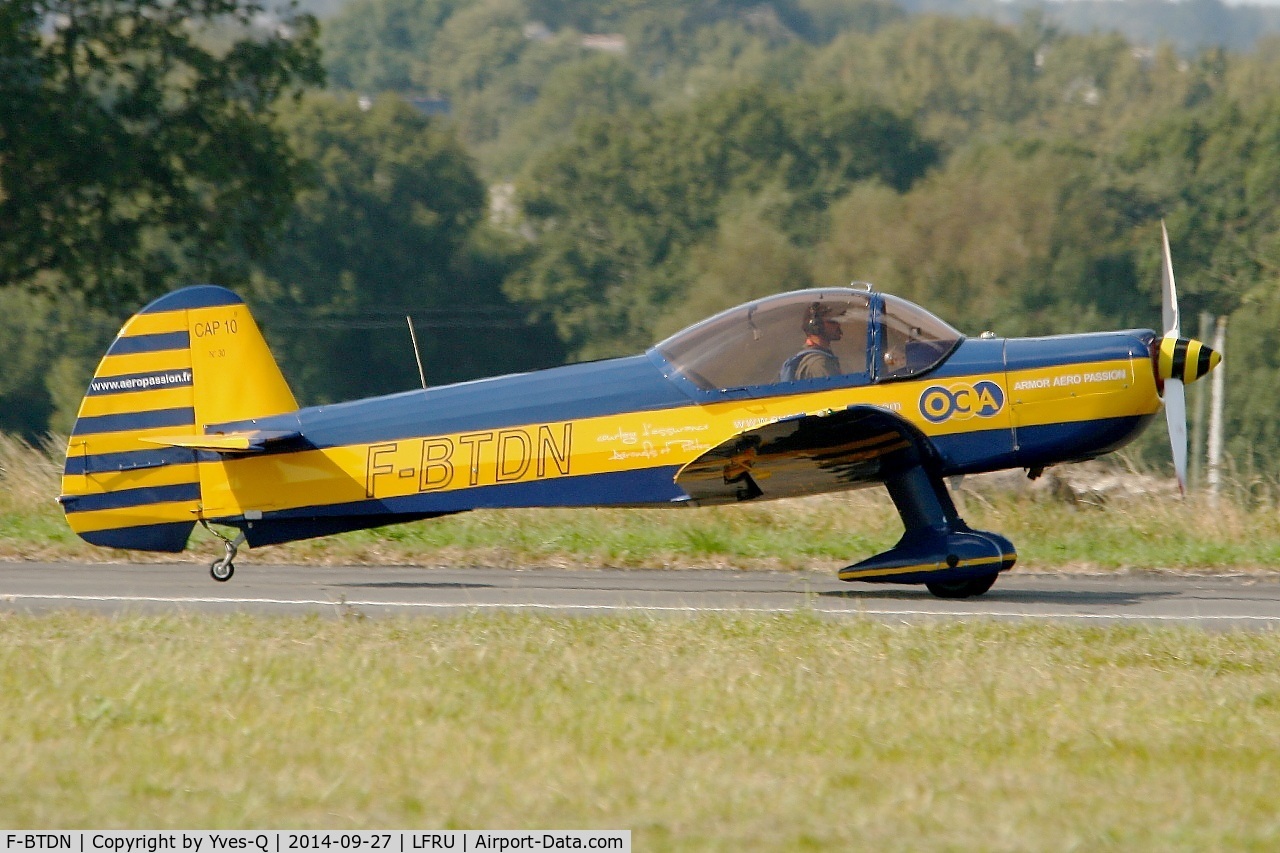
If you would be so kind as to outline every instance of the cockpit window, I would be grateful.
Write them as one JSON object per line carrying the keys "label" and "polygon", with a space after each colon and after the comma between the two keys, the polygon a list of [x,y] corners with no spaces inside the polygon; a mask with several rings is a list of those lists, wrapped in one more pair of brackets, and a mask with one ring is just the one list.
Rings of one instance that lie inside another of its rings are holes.
{"label": "cockpit window", "polygon": [[962,336],[958,331],[929,312],[910,302],[887,294],[880,294],[883,304],[878,321],[880,339],[878,345],[881,355],[877,379],[901,378],[920,374],[934,367],[950,353]]}
{"label": "cockpit window", "polygon": [[866,374],[870,295],[843,288],[798,291],[770,297],[726,311],[680,332],[654,347],[677,371],[703,389],[723,389],[779,383],[785,363],[806,347],[806,327],[816,322],[832,322],[840,327],[839,339],[830,342],[829,350],[835,362],[828,366],[838,375]]}
{"label": "cockpit window", "polygon": [[887,295],[844,288],[825,288],[787,293],[762,299],[724,312],[680,332],[653,347],[677,375],[706,391],[785,385],[801,388],[830,383],[863,383],[912,375],[928,370],[948,355],[961,335],[939,319],[911,303]]}

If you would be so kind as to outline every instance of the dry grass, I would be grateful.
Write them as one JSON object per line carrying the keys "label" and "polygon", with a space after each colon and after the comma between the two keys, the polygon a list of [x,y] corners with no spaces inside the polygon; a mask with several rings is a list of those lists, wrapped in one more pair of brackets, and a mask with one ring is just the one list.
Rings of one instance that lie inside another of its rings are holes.
{"label": "dry grass", "polygon": [[8,513],[31,510],[39,504],[53,501],[59,493],[65,443],[61,439],[51,438],[46,445],[36,447],[14,436],[0,432],[0,491],[0,512]]}
{"label": "dry grass", "polygon": [[[632,567],[710,567],[832,570],[890,546],[902,532],[896,513],[882,489],[795,500],[698,510],[544,509],[483,511],[247,552],[241,561],[362,564]],[[1280,564],[1280,515],[1265,484],[1250,483],[1213,506],[1205,497],[1171,498],[1167,483],[1148,493],[1104,500],[1089,495],[1067,502],[1053,489],[1026,489],[1015,475],[988,481],[971,477],[958,496],[964,515],[972,525],[1008,534],[1020,551],[1019,570],[1105,571],[1129,568],[1271,571]],[[61,442],[39,449],[0,434],[0,559],[104,561],[174,559],[170,556],[103,550],[86,545],[70,532],[54,499],[59,490]],[[187,559],[202,563],[219,551],[218,543],[198,528]]]}

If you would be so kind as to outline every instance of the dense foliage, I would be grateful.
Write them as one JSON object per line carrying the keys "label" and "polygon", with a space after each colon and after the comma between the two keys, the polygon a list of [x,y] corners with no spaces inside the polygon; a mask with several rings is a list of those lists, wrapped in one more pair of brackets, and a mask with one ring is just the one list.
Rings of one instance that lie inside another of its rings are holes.
{"label": "dense foliage", "polygon": [[[899,192],[909,187],[937,158],[934,147],[920,138],[911,123],[878,106],[862,106],[835,90],[812,89],[792,94],[753,87],[713,95],[681,110],[628,112],[582,126],[576,139],[538,159],[526,186],[525,209],[537,228],[538,255],[512,279],[511,292],[551,313],[564,339],[582,355],[608,354],[649,344],[672,303],[689,297],[700,261],[689,250],[719,231],[721,220],[747,209],[755,209],[781,242],[812,247],[824,230],[823,217],[829,205],[861,181],[875,181]],[[740,285],[776,289],[779,282],[747,280]],[[724,294],[736,302],[743,291],[736,288]],[[798,286],[808,283],[802,278],[785,283]]]}
{"label": "dense foliage", "polygon": [[[823,0],[539,3],[535,0],[350,0],[325,31],[333,83],[361,90],[394,89],[448,103],[455,128],[493,181],[514,177],[522,217],[512,225],[531,238],[529,259],[508,278],[507,291],[554,324],[575,358],[626,353],[711,311],[769,291],[863,279],[922,302],[968,331],[1033,334],[1158,323],[1158,221],[1170,223],[1188,327],[1202,310],[1232,316],[1229,445],[1242,472],[1272,469],[1279,448],[1274,396],[1280,291],[1276,286],[1280,141],[1274,129],[1280,76],[1280,41],[1258,37],[1278,25],[1269,9],[1226,9],[1213,0],[1184,4],[1032,4],[829,2]],[[1084,9],[1092,9],[1103,31],[1082,34]],[[1104,30],[1110,27],[1151,37],[1139,42]],[[927,12],[943,9],[969,14],[961,19]]]}
{"label": "dense foliage", "polygon": [[[531,367],[555,363],[561,350],[513,310],[498,288],[510,266],[526,251],[501,235],[479,233],[487,196],[471,160],[448,131],[392,97],[365,110],[349,99],[298,98],[323,80],[315,20],[289,6],[275,11],[253,0],[25,0],[0,6],[0,286],[0,355],[8,357],[0,382],[0,428],[30,433],[69,429],[89,374],[123,317],[150,299],[183,284],[212,280],[250,295],[300,399],[317,402],[415,386],[419,381],[404,315],[413,314],[432,382],[469,378],[522,365],[507,338],[456,355],[454,341],[489,322],[543,343]],[[456,311],[442,321],[431,312],[471,304],[476,321],[459,330]]]}
{"label": "dense foliage", "polygon": [[267,25],[262,4],[235,0],[10,0],[0,7],[0,281],[12,283],[39,278],[67,282],[99,304],[126,303],[168,288],[177,273],[217,279],[242,277],[250,262],[268,253],[271,230],[286,216],[299,183],[301,164],[270,120],[282,98],[322,79],[314,18],[291,14]]}
{"label": "dense foliage", "polygon": [[[273,348],[300,397],[311,402],[331,402],[415,388],[420,383],[406,317],[413,318],[427,379],[435,384],[473,378],[516,366],[551,366],[561,352],[553,340],[543,339],[503,297],[500,284],[520,255],[509,238],[477,231],[486,206],[485,188],[453,135],[397,98],[385,97],[362,108],[354,98],[323,95],[311,96],[283,121],[296,152],[314,167],[312,185],[302,193],[270,259],[261,265],[259,316],[272,340]],[[541,340],[533,354],[523,354],[517,346]]]}
{"label": "dense foliage", "polygon": [[[1274,471],[1280,443],[1275,414],[1280,363],[1280,38],[1257,38],[1274,24],[1268,10],[1226,9],[1215,1],[1122,4],[1180,27],[1144,41],[1063,21],[1099,4],[844,0],[345,0],[318,35],[332,92],[288,103],[280,96],[314,80],[314,30],[255,30],[251,4],[209,0],[64,3],[117,15],[123,9],[224,9],[219,25],[124,43],[122,24],[90,39],[62,23],[51,0],[23,0],[1,10],[0,202],[26,237],[5,242],[5,284],[43,284],[46,293],[0,289],[0,347],[15,367],[0,380],[9,425],[63,425],[104,333],[88,313],[101,292],[122,295],[108,327],[154,291],[204,277],[249,290],[299,395],[310,403],[417,384],[404,314],[415,316],[431,382],[632,351],[704,314],[770,291],[862,279],[919,301],[970,333],[1032,334],[1158,323],[1158,221],[1168,221],[1189,328],[1201,310],[1230,316],[1228,444],[1241,470]],[[210,84],[187,102],[158,88],[192,78],[171,73],[169,44],[209,57]],[[186,119],[213,134],[227,122],[263,146],[191,136]],[[78,79],[96,80],[81,99],[37,97]],[[124,129],[100,134],[100,150],[83,144],[94,127]],[[64,132],[55,111],[79,104]],[[62,287],[90,301],[48,297]]]}

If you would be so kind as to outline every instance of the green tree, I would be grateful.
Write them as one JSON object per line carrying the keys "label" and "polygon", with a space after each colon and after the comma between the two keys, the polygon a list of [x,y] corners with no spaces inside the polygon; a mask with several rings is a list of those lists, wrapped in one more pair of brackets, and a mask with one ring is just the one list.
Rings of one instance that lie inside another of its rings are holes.
{"label": "green tree", "polygon": [[[1194,333],[1193,319],[1202,311],[1230,316],[1227,350],[1227,447],[1243,474],[1252,469],[1274,476],[1280,456],[1280,436],[1276,415],[1280,343],[1276,322],[1280,314],[1280,99],[1236,86],[1235,97],[1217,99],[1208,109],[1179,114],[1137,136],[1118,162],[1138,181],[1162,188],[1178,280],[1184,333]],[[1158,256],[1153,250],[1145,257],[1145,276],[1158,276]]]}
{"label": "green tree", "polygon": [[574,61],[557,64],[547,75],[537,97],[526,110],[509,119],[510,128],[486,145],[477,146],[477,157],[487,161],[491,171],[508,176],[518,174],[523,164],[539,153],[567,140],[578,122],[590,116],[609,116],[630,107],[648,107],[650,94],[628,63],[614,56],[597,54]]}
{"label": "green tree", "polygon": [[636,111],[586,123],[572,141],[541,157],[519,192],[538,238],[532,263],[509,282],[510,293],[545,310],[577,357],[613,354],[646,345],[668,303],[683,299],[689,287],[688,251],[716,230],[728,204],[763,193],[772,207],[764,214],[780,232],[799,245],[812,244],[823,231],[822,218],[829,204],[859,181],[876,180],[904,189],[932,163],[935,154],[908,123],[881,107],[862,104],[830,89],[791,95],[776,89],[754,87],[714,95],[685,108],[656,113]]}
{"label": "green tree", "polygon": [[[527,38],[523,32],[526,21],[521,4],[515,0],[487,0],[452,16],[434,47],[429,67],[434,84],[451,99],[451,116],[463,141],[481,157],[508,139],[510,149],[538,145],[539,139],[525,136],[529,129],[515,129],[523,116],[535,111],[543,90],[558,70],[567,69],[590,55],[579,43],[579,34],[569,30],[544,38]],[[517,165],[486,163],[491,170],[510,174]],[[608,103],[611,95],[592,96],[595,103]]]}
{"label": "green tree", "polygon": [[[1240,309],[1229,316],[1224,363],[1227,403],[1225,410],[1225,448],[1238,474],[1263,474],[1274,491],[1280,442],[1280,420],[1277,416],[1277,397],[1275,389],[1280,388],[1280,272],[1274,270],[1251,295]],[[1210,393],[1207,378],[1196,386],[1202,394]],[[1195,332],[1188,322],[1184,319],[1184,332]],[[1271,499],[1279,497],[1272,490]],[[1180,282],[1189,276],[1179,275]]]}
{"label": "green tree", "polygon": [[1280,35],[1273,35],[1259,39],[1253,50],[1246,54],[1232,55],[1226,64],[1223,73],[1226,83],[1226,90],[1230,97],[1243,105],[1255,105],[1259,102],[1270,100],[1275,94],[1275,81],[1280,78]]}
{"label": "green tree", "polygon": [[[1246,303],[1260,285],[1272,281],[1280,263],[1280,98],[1273,95],[1244,106],[1233,98],[1219,98],[1206,108],[1177,114],[1133,136],[1115,163],[1136,183],[1151,188],[1162,200],[1162,213],[1168,221],[1171,242],[1178,247],[1179,268],[1193,273],[1183,288],[1189,311],[1209,310],[1216,314],[1231,313]],[[1147,259],[1148,269],[1154,274],[1158,260],[1153,252]]]}
{"label": "green tree", "polygon": [[454,11],[462,5],[461,0],[348,0],[334,17],[326,22],[321,42],[331,83],[339,87],[369,93],[388,91],[432,91],[440,86],[429,77],[428,60],[439,32]]}
{"label": "green tree", "polygon": [[861,186],[835,206],[817,267],[820,280],[868,280],[885,290],[919,302],[969,333],[990,329],[1008,335],[1086,331],[1117,324],[1158,325],[1158,274],[1151,285],[1141,286],[1136,277],[1137,255],[1132,242],[1134,222],[1144,218],[1149,226],[1154,212],[1137,193],[1115,192],[1093,155],[1077,148],[1039,144],[1007,144],[969,148],[901,196],[877,186]]}
{"label": "green tree", "polygon": [[817,44],[826,44],[843,34],[849,32],[873,33],[893,22],[906,17],[907,13],[902,6],[889,0],[798,0],[794,3],[795,17],[787,16],[795,22],[794,28],[810,41]]}
{"label": "green tree", "polygon": [[795,244],[771,219],[779,204],[770,191],[758,195],[734,200],[720,219],[715,232],[691,248],[685,274],[690,284],[683,296],[674,299],[654,326],[655,339],[665,337],[683,328],[748,300],[775,293],[811,287],[815,284],[811,270],[811,252]]}
{"label": "green tree", "polygon": [[120,318],[86,305],[82,294],[37,292],[23,288],[0,288],[0,365],[0,431],[21,434],[32,440],[39,440],[49,430],[65,434],[71,429],[92,370],[119,328]]}
{"label": "green tree", "polygon": [[[293,145],[315,168],[313,187],[303,193],[272,258],[261,266],[260,294],[271,304],[260,316],[300,401],[330,402],[417,387],[419,382],[405,316],[411,315],[418,330],[428,378],[433,383],[473,378],[499,371],[545,366],[559,355],[502,296],[499,285],[518,256],[499,236],[480,230],[486,202],[485,190],[454,135],[395,96],[383,96],[364,111],[355,97],[310,96],[285,121]],[[520,344],[532,342],[531,354],[520,352]]]}
{"label": "green tree", "polygon": [[1163,124],[1172,115],[1187,113],[1212,99],[1223,87],[1224,56],[1216,50],[1188,60],[1166,45],[1151,50],[1138,48],[1116,34],[1070,35],[1046,32],[1036,45],[1036,109],[1019,123],[1022,129],[1031,133],[1087,140],[1094,149],[1111,154],[1129,136],[1157,124]]}
{"label": "green tree", "polygon": [[1016,30],[981,19],[924,16],[904,19],[870,35],[855,32],[844,35],[827,46],[812,62],[805,79],[811,84],[828,85],[834,81],[852,92],[866,93],[916,118],[927,136],[946,140],[950,148],[977,132],[988,132],[1024,117],[1035,107],[1035,47],[1026,43]]}
{"label": "green tree", "polygon": [[30,283],[39,273],[87,293],[94,302],[133,304],[170,287],[179,276],[231,281],[244,277],[250,261],[264,253],[289,208],[300,175],[299,165],[271,120],[281,98],[322,80],[313,18],[287,12],[266,27],[263,5],[247,0],[7,0],[0,13],[0,284]]}

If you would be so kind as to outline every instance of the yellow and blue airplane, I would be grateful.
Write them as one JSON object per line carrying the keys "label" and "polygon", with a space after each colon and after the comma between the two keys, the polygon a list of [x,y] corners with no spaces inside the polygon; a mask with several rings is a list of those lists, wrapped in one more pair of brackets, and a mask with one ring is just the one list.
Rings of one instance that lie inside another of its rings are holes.
{"label": "yellow and blue airplane", "polygon": [[1050,464],[1095,458],[1134,439],[1166,402],[1179,477],[1185,472],[1185,410],[1181,386],[1213,369],[1220,355],[1180,335],[1167,234],[1164,239],[1164,335],[1145,329],[1035,338],[966,337],[924,308],[866,286],[806,290],[763,298],[718,314],[637,355],[413,391],[334,405],[299,408],[245,303],[229,289],[192,286],[156,299],[126,323],[97,368],[70,436],[60,499],[73,531],[94,545],[161,552],[182,552],[197,522],[222,537],[226,551],[210,565],[215,580],[229,580],[239,545],[260,546],[483,508],[549,506],[699,506],[788,497],[884,484],[899,511],[905,532],[894,548],[839,571],[841,580],[924,584],[938,597],[982,595],[1017,558],[1008,538],[966,526],[949,495],[944,477],[1023,467],[1034,475]]}

